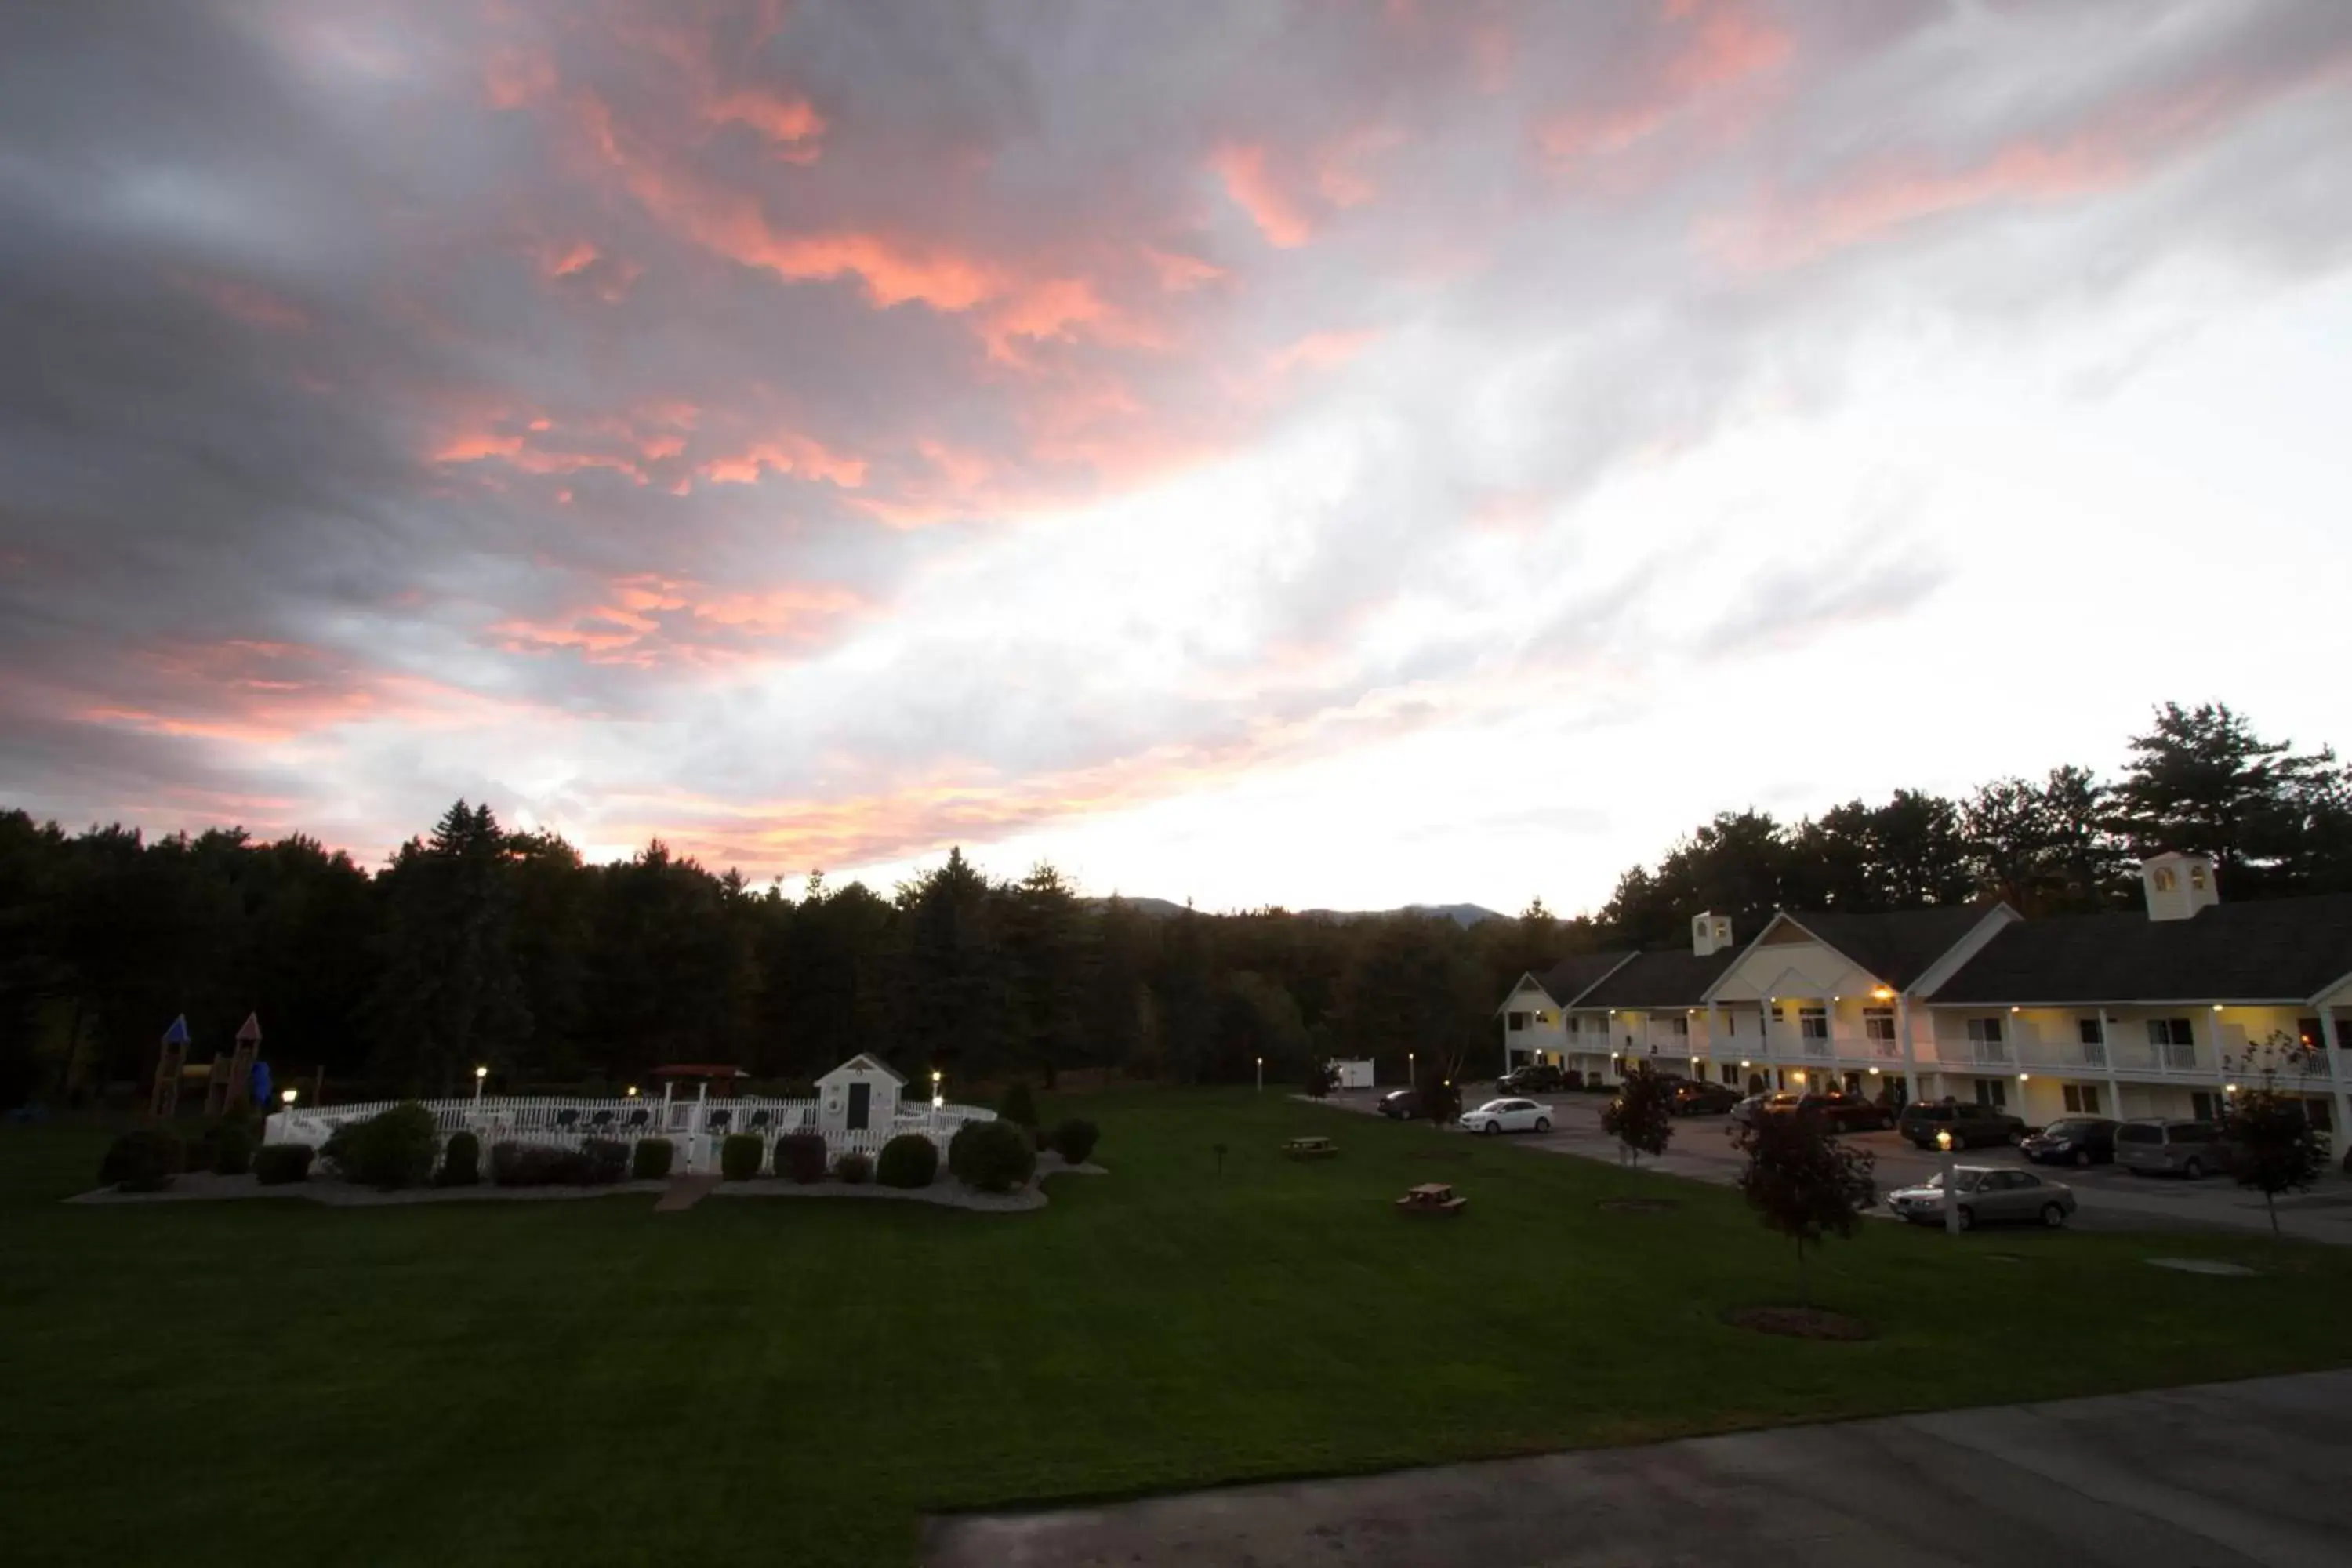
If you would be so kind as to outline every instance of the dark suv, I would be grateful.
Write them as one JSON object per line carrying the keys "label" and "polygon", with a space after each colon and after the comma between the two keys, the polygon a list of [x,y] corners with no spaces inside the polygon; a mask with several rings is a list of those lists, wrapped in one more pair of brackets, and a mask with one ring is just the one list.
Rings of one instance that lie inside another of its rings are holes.
{"label": "dark suv", "polygon": [[1859,1096],[1841,1091],[1825,1091],[1805,1094],[1798,1103],[1798,1111],[1820,1114],[1826,1124],[1841,1131],[1882,1130],[1893,1124],[1893,1113],[1888,1108]]}
{"label": "dark suv", "polygon": [[2004,1143],[2020,1144],[2027,1133],[2023,1121],[1990,1105],[1948,1100],[1937,1102],[1915,1102],[1906,1107],[1897,1123],[1897,1131],[1907,1141],[1925,1151],[1936,1148],[1938,1132],[1950,1131],[1955,1147],[1965,1148]]}
{"label": "dark suv", "polygon": [[1541,1091],[1558,1091],[1565,1087],[1561,1070],[1557,1067],[1545,1064],[1528,1064],[1513,1069],[1496,1080],[1496,1092],[1507,1095],[1522,1095]]}

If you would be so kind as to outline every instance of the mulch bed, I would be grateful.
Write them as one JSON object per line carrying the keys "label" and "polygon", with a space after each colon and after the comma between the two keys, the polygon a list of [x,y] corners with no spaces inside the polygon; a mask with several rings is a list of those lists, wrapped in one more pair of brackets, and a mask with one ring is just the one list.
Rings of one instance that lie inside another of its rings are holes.
{"label": "mulch bed", "polygon": [[1659,1198],[1614,1198],[1601,1201],[1598,1206],[1606,1211],[1636,1214],[1648,1214],[1672,1211],[1681,1207],[1680,1200]]}
{"label": "mulch bed", "polygon": [[1725,1322],[1758,1332],[1810,1340],[1850,1342],[1868,1340],[1875,1336],[1875,1328],[1864,1321],[1824,1310],[1801,1307],[1766,1307],[1730,1310],[1724,1314]]}

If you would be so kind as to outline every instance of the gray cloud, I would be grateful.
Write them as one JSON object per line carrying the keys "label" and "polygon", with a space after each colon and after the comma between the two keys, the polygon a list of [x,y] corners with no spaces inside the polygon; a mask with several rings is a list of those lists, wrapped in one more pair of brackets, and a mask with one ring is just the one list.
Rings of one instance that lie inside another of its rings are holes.
{"label": "gray cloud", "polygon": [[[77,817],[127,808],[364,820],[466,789],[566,805],[662,784],[753,808],[971,772],[991,787],[1146,762],[1156,748],[1224,752],[1394,689],[1572,668],[1636,628],[1642,591],[1499,655],[1490,640],[1496,514],[1515,568],[1568,583],[1599,554],[1585,501],[1631,461],[1696,447],[1762,416],[1836,405],[1855,344],[1926,312],[2022,333],[2188,255],[2293,280],[2346,265],[2352,16],[2331,3],[1901,7],[1717,1],[1691,7],[1222,5],[1041,13],[1024,5],[573,5],[498,9],[224,3],[14,7],[0,25],[0,793]],[[984,563],[1018,526],[1344,424],[1356,482],[1282,500],[1288,545],[1236,579],[1216,611],[1228,635],[1169,652],[1186,678],[1129,694],[1089,685],[1103,652],[1043,621],[1013,635],[907,626],[904,609],[942,576],[996,585]],[[1797,637],[1918,603],[1940,577],[1900,536],[1842,590],[1764,582]],[[429,735],[471,723],[550,755],[452,754]],[[1375,644],[1366,631],[1405,599],[1440,627]],[[1729,622],[1685,639],[1701,658],[1752,649]],[[880,627],[904,645],[866,661],[824,662]]]}

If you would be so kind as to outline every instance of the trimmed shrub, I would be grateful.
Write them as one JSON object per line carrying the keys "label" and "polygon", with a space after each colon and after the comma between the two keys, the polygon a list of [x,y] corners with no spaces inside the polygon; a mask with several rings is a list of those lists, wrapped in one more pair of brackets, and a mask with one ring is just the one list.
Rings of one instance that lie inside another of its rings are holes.
{"label": "trimmed shrub", "polygon": [[100,1184],[128,1192],[155,1192],[168,1189],[184,1166],[184,1152],[180,1139],[159,1129],[141,1129],[119,1135],[101,1162]]}
{"label": "trimmed shrub", "polygon": [[630,1154],[626,1145],[616,1140],[596,1138],[585,1141],[581,1152],[586,1163],[585,1183],[593,1185],[615,1184],[622,1180],[628,1168]]}
{"label": "trimmed shrub", "polygon": [[493,1184],[504,1187],[522,1185],[519,1178],[521,1162],[522,1145],[513,1141],[502,1141],[492,1145],[489,1151],[489,1174]]}
{"label": "trimmed shrub", "polygon": [[347,1121],[332,1129],[322,1145],[319,1148],[318,1158],[332,1174],[348,1177],[352,1142],[356,1136],[359,1123]]}
{"label": "trimmed shrub", "polygon": [[1053,1149],[1070,1165],[1082,1164],[1087,1161],[1098,1141],[1099,1131],[1096,1124],[1085,1120],[1072,1118],[1063,1121],[1054,1131],[1051,1141]]}
{"label": "trimmed shrub", "polygon": [[670,1140],[664,1138],[644,1138],[635,1142],[632,1158],[631,1173],[635,1180],[657,1180],[666,1178],[669,1174],[675,1156],[674,1146]]}
{"label": "trimmed shrub", "polygon": [[252,1156],[251,1168],[258,1183],[265,1185],[291,1184],[306,1180],[316,1152],[310,1145],[295,1143],[264,1144]]}
{"label": "trimmed shrub", "polygon": [[445,1187],[467,1186],[479,1184],[480,1142],[478,1136],[469,1131],[460,1131],[452,1134],[444,1149],[441,1165],[435,1178],[436,1185]]}
{"label": "trimmed shrub", "polygon": [[929,1187],[936,1178],[939,1163],[938,1148],[927,1135],[910,1133],[895,1136],[884,1145],[876,1167],[876,1179],[879,1184],[904,1189]]}
{"label": "trimmed shrub", "polygon": [[870,1180],[874,1170],[874,1157],[861,1151],[849,1151],[839,1157],[835,1163],[835,1172],[837,1178],[847,1184],[865,1184]]}
{"label": "trimmed shrub", "polygon": [[966,1181],[972,1143],[972,1135],[982,1123],[976,1121],[966,1121],[950,1136],[945,1159],[950,1174],[959,1181]]}
{"label": "trimmed shrub", "polygon": [[255,1142],[249,1121],[243,1120],[226,1121],[214,1133],[210,1169],[215,1174],[234,1176],[246,1173],[250,1168]]}
{"label": "trimmed shrub", "polygon": [[721,1172],[723,1179],[730,1181],[750,1181],[760,1174],[766,1152],[761,1138],[753,1133],[735,1133],[724,1138],[721,1150]]}
{"label": "trimmed shrub", "polygon": [[953,1142],[963,1146],[961,1165],[957,1165],[954,1147],[950,1152],[951,1168],[960,1180],[979,1190],[994,1193],[1008,1192],[1026,1183],[1035,1171],[1036,1152],[1025,1129],[1000,1119],[993,1121],[971,1123],[960,1131]]}
{"label": "trimmed shrub", "polygon": [[359,1123],[348,1145],[348,1154],[341,1163],[349,1179],[386,1190],[424,1184],[431,1178],[439,1142],[432,1113],[417,1103],[409,1100]]}
{"label": "trimmed shrub", "polygon": [[525,1145],[504,1141],[493,1146],[490,1152],[491,1177],[495,1184],[506,1187],[530,1187],[557,1184],[583,1184],[588,1175],[587,1157],[577,1151],[544,1145]]}
{"label": "trimmed shrub", "polygon": [[1004,1090],[998,1110],[999,1118],[1032,1129],[1036,1128],[1038,1118],[1031,1090],[1024,1079],[1015,1079]]}
{"label": "trimmed shrub", "polygon": [[802,1184],[811,1184],[823,1180],[828,1163],[827,1150],[822,1133],[798,1131],[777,1138],[774,1155],[774,1173]]}

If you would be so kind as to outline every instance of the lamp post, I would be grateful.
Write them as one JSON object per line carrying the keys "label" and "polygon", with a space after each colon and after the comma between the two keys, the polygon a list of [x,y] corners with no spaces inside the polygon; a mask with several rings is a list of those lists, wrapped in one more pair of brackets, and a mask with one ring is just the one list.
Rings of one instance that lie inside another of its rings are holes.
{"label": "lamp post", "polygon": [[1948,1235],[1957,1236],[1960,1230],[1956,1189],[1956,1164],[1953,1155],[1954,1141],[1949,1129],[1938,1130],[1936,1141],[1941,1158],[1943,1198],[1945,1226]]}
{"label": "lamp post", "polygon": [[941,1070],[934,1068],[930,1074],[932,1089],[931,1100],[932,1110],[936,1113],[943,1109],[942,1075]]}
{"label": "lamp post", "polygon": [[1259,1092],[1263,1092],[1263,1069],[1264,1064],[1263,1056],[1255,1058],[1256,1076],[1256,1088]]}
{"label": "lamp post", "polygon": [[482,1097],[488,1071],[487,1065],[478,1065],[474,1071],[476,1086],[473,1097],[474,1109],[478,1110]]}

